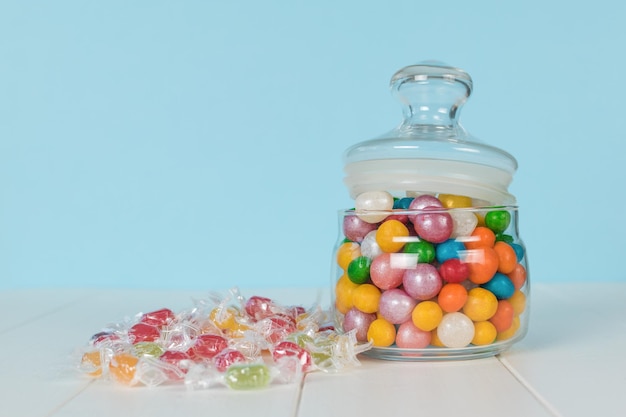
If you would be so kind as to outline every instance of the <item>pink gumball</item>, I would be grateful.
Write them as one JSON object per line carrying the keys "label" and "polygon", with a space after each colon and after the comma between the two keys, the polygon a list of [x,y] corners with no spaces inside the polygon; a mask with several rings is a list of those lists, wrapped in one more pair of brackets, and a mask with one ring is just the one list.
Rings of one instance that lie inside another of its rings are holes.
{"label": "pink gumball", "polygon": [[394,267],[392,261],[392,257],[398,254],[384,253],[375,258],[370,265],[370,277],[374,285],[383,290],[386,290],[398,287],[402,284],[405,269]]}
{"label": "pink gumball", "polygon": [[356,329],[356,340],[363,342],[367,342],[367,332],[371,323],[376,319],[376,314],[372,313],[365,313],[353,307],[348,311],[344,317],[343,326],[342,324],[343,330],[347,332]]}
{"label": "pink gumball", "polygon": [[[415,230],[420,238],[421,238],[432,243],[441,243],[449,239],[453,231],[454,223],[452,218],[449,213],[441,211],[435,211],[441,209],[434,207],[425,207],[422,213],[416,215],[413,222]],[[433,211],[430,213],[427,211]]]}
{"label": "pink gumball", "polygon": [[348,215],[344,217],[343,222],[343,232],[345,237],[352,241],[360,243],[368,233],[376,229],[378,224],[373,224],[366,222],[360,218],[355,215]]}
{"label": "pink gumball", "polygon": [[415,326],[412,321],[407,321],[399,326],[396,337],[396,345],[401,348],[421,349],[426,347],[430,344],[432,337],[432,333],[429,331],[423,331]]}
{"label": "pink gumball", "polygon": [[417,300],[428,300],[436,296],[442,288],[442,279],[437,270],[433,265],[426,263],[418,263],[415,268],[406,270],[403,277],[403,287],[407,294]]}

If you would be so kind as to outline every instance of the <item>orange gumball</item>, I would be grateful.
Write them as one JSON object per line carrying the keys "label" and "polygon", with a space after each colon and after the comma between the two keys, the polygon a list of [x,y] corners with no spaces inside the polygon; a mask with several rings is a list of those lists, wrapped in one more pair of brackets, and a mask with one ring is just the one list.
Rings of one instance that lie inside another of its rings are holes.
{"label": "orange gumball", "polygon": [[469,250],[466,259],[470,271],[469,276],[470,281],[476,284],[483,284],[489,281],[497,272],[499,264],[499,258],[497,253],[492,247],[484,247],[480,248]]}
{"label": "orange gumball", "polygon": [[495,327],[498,333],[503,332],[509,329],[513,323],[514,313],[514,309],[512,305],[509,301],[505,300],[498,301],[498,306],[496,312],[489,320]]}
{"label": "orange gumball", "polygon": [[470,236],[464,241],[466,248],[470,250],[475,249],[486,247],[492,248],[494,246],[496,239],[495,233],[490,229],[486,227],[482,226],[477,226],[474,230]]}
{"label": "orange gumball", "polygon": [[494,244],[494,249],[498,255],[499,261],[498,272],[505,274],[511,273],[517,264],[517,256],[513,247],[507,243],[503,241],[499,241]]}
{"label": "orange gumball", "polygon": [[518,263],[514,267],[512,271],[507,274],[510,279],[514,285],[515,289],[518,290],[523,287],[526,281],[527,276],[527,272],[524,266]]}
{"label": "orange gumball", "polygon": [[447,313],[459,311],[464,305],[467,299],[468,295],[466,288],[462,285],[458,283],[448,283],[443,286],[438,294],[437,301],[442,310]]}

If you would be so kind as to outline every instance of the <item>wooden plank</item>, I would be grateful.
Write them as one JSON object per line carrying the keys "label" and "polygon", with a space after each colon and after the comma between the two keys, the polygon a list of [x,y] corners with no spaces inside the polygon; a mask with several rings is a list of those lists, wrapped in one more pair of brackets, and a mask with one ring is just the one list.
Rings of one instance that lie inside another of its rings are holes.
{"label": "wooden plank", "polygon": [[494,358],[452,362],[394,362],[363,358],[361,367],[342,374],[311,374],[306,377],[298,417],[316,417],[326,415],[367,416],[435,415],[445,416],[466,415],[521,417],[534,416],[550,416],[546,409]]}
{"label": "wooden plank", "polygon": [[560,415],[571,417],[596,415],[606,417],[626,415],[626,407],[623,402],[623,394],[626,387],[626,323],[623,319],[626,315],[626,283],[590,283],[586,284],[537,284],[532,287],[532,302],[529,332],[525,339],[501,356],[501,361],[548,406]]}
{"label": "wooden plank", "polygon": [[48,314],[69,304],[79,301],[91,291],[74,289],[68,290],[20,289],[16,290],[10,290],[0,291],[0,316],[6,319],[0,321],[0,335],[8,330],[22,326],[32,320],[34,320],[43,315]]}

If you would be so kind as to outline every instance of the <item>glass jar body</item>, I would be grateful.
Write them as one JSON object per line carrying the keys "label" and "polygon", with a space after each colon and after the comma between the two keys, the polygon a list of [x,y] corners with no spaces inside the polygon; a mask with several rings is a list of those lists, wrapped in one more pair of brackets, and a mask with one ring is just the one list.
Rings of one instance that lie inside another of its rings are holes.
{"label": "glass jar body", "polygon": [[[403,360],[434,360],[478,358],[499,354],[524,337],[528,327],[530,288],[526,250],[518,232],[518,211],[516,206],[470,206],[471,199],[452,195],[423,195],[418,197],[396,198],[392,210],[344,210],[339,212],[339,235],[333,251],[331,289],[334,321],[337,328],[347,332],[356,329],[357,339],[362,343],[372,342],[372,347],[366,354],[380,359]],[[424,201],[420,204],[414,204],[419,199]]]}

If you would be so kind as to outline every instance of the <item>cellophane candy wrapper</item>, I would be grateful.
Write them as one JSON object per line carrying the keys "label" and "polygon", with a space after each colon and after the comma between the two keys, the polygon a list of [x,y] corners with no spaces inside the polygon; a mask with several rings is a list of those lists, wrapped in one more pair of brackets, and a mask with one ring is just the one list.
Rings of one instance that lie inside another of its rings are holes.
{"label": "cellophane candy wrapper", "polygon": [[164,384],[183,384],[191,389],[205,389],[223,386],[236,390],[260,389],[273,384],[286,384],[300,381],[304,374],[317,371],[334,372],[360,365],[356,355],[371,348],[370,343],[357,343],[355,332],[339,333],[331,324],[330,313],[315,305],[308,309],[298,306],[283,306],[266,297],[256,296],[245,298],[236,287],[225,295],[213,292],[206,298],[194,300],[191,308],[176,313],[168,308],[138,314],[132,319],[106,326],[92,336],[87,344],[78,351],[78,369],[89,377],[111,380],[128,386],[141,385],[152,387]]}

